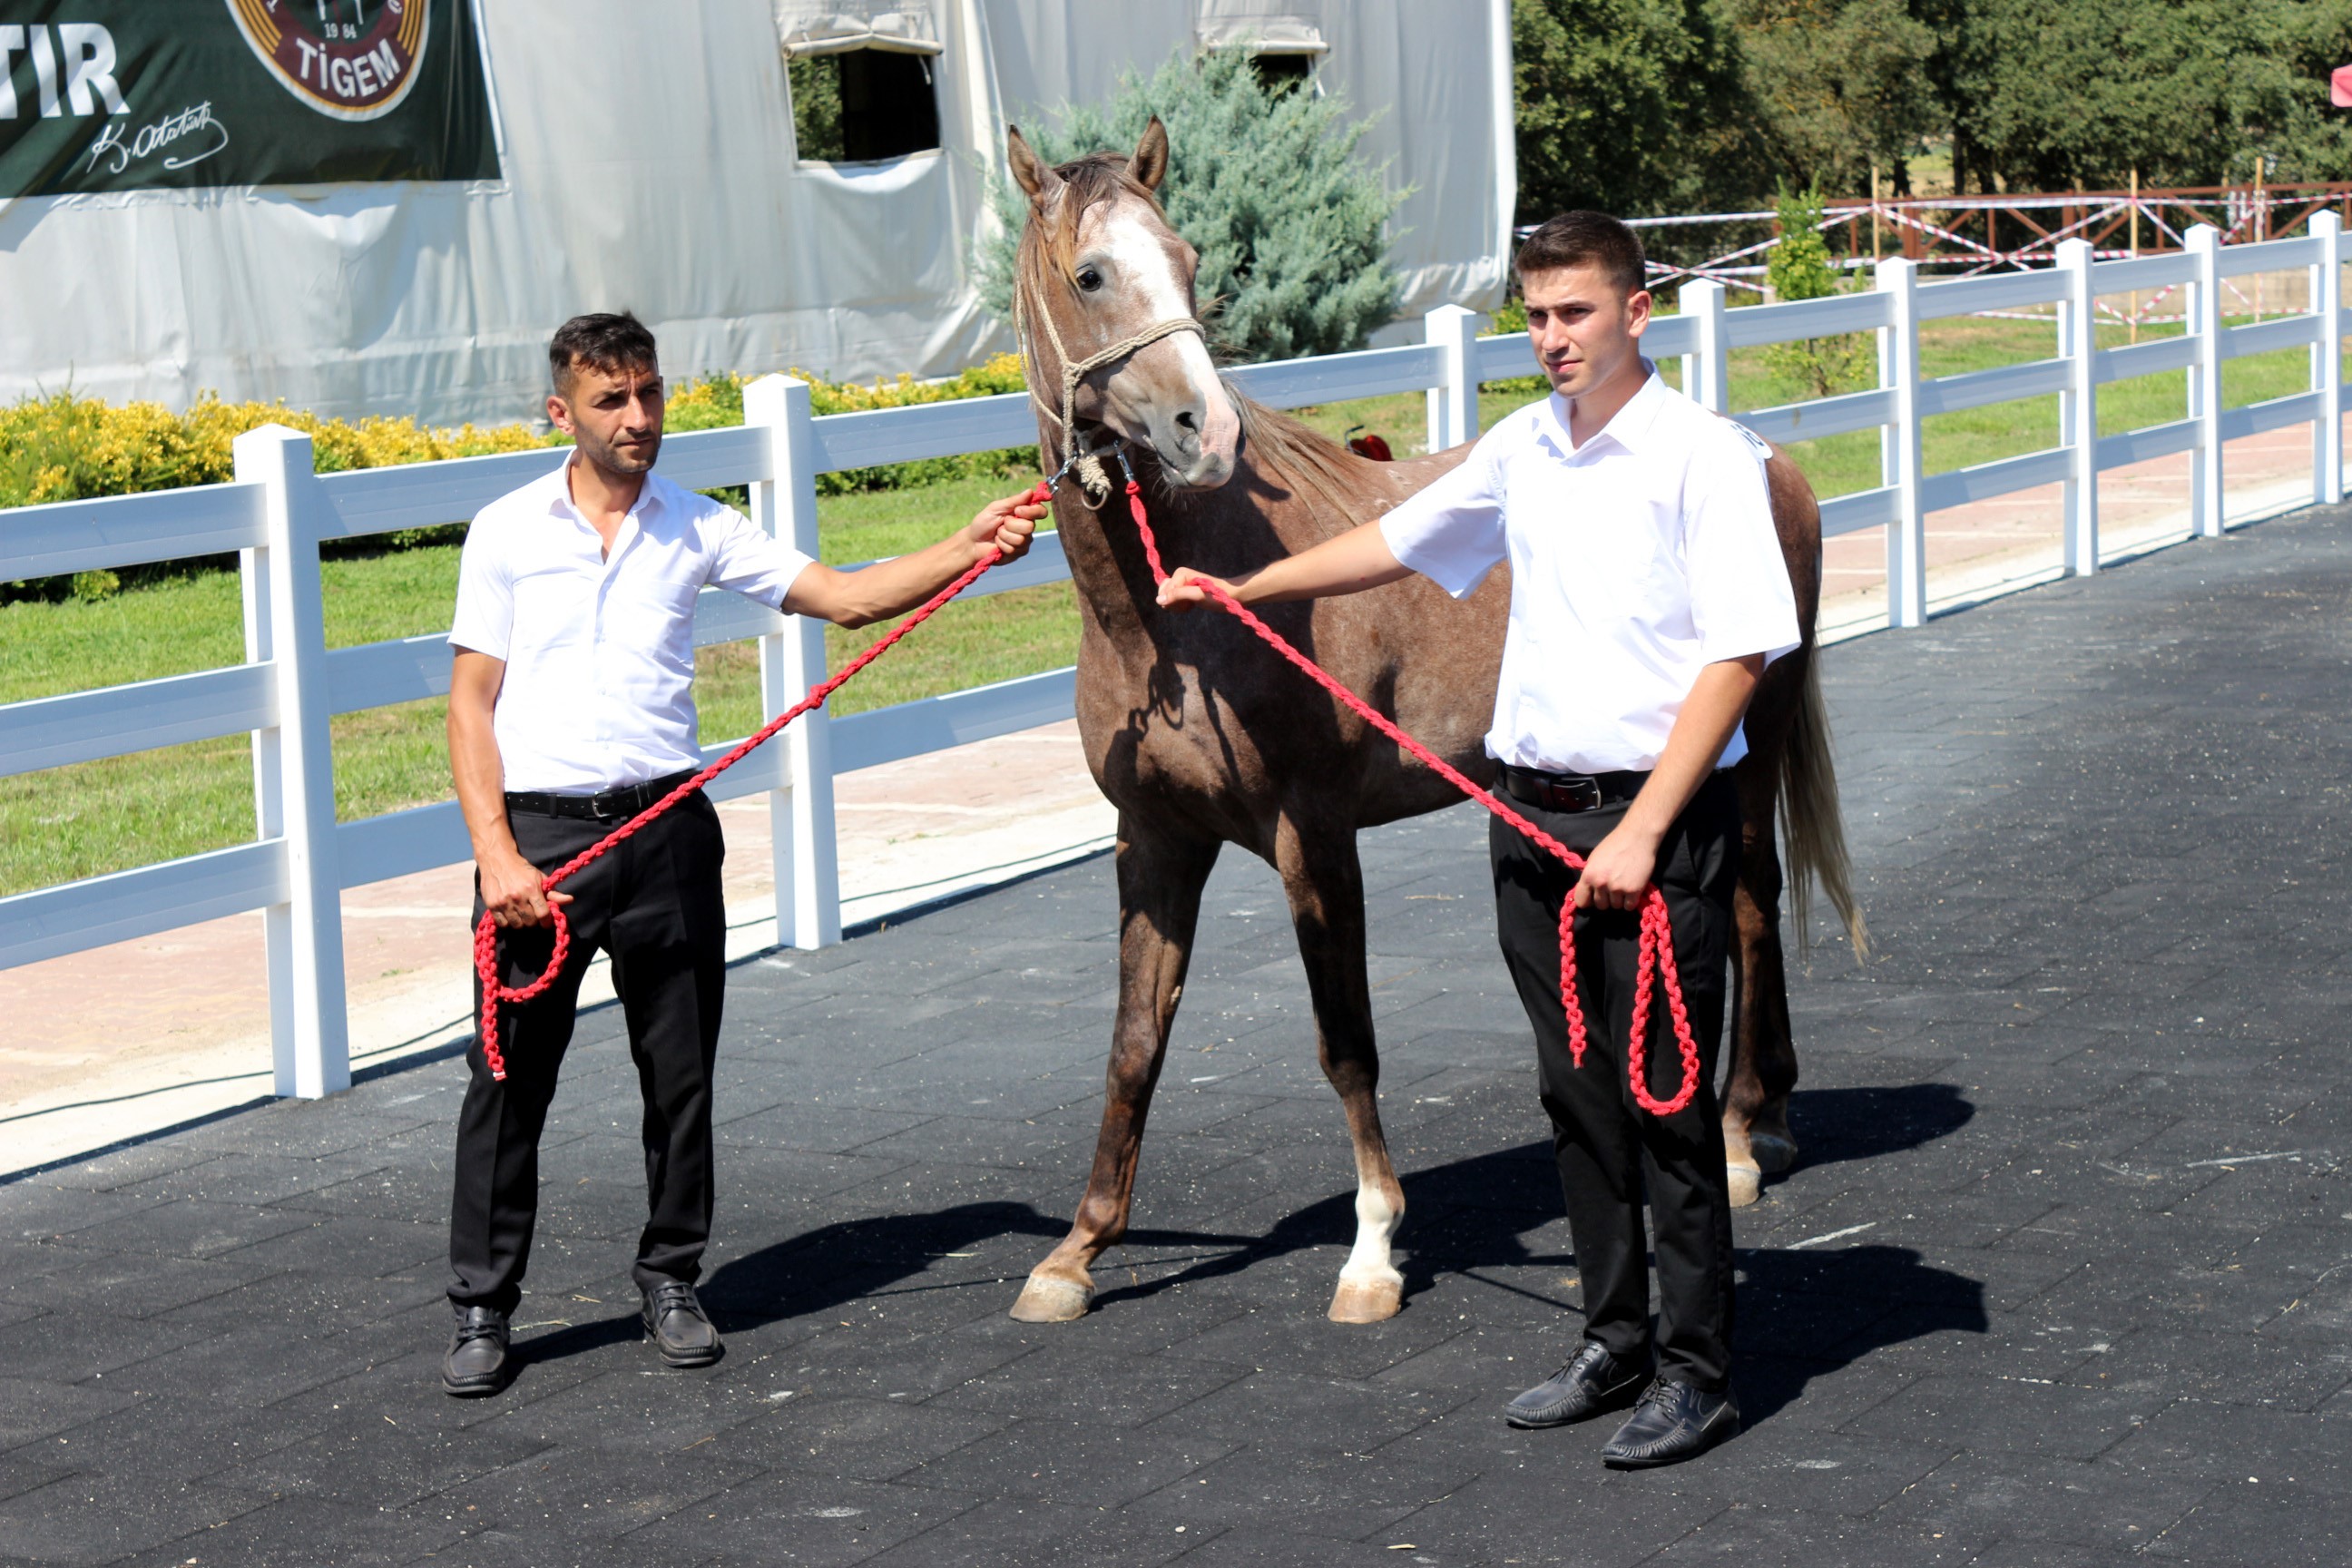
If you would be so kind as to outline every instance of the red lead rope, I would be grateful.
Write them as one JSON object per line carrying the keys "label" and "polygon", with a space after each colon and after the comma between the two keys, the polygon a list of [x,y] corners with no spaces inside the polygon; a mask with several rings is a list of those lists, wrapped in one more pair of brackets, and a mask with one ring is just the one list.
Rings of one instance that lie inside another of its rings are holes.
{"label": "red lead rope", "polygon": [[[645,810],[543,878],[541,889],[548,892],[625,840],[809,711],[1006,557],[1000,552],[975,563],[836,673],[809,691],[805,698]],[[499,1029],[499,1004],[527,1002],[544,993],[561,973],[571,945],[568,921],[559,905],[549,905],[555,933],[552,955],[544,973],[520,988],[508,987],[499,981],[497,925],[487,911],[474,932],[475,965],[482,992],[479,1034],[484,1057],[495,1080],[506,1078]],[[1051,484],[1043,481],[1024,498],[1024,503],[1045,504],[1052,500]]]}
{"label": "red lead rope", "polygon": [[[1656,1116],[1673,1115],[1691,1104],[1700,1082],[1700,1058],[1679,983],[1668,913],[1661,892],[1652,885],[1641,909],[1639,957],[1628,1047],[1629,1084],[1638,1104]],[[542,879],[542,889],[549,891],[629,837],[811,710],[1003,559],[1001,553],[977,563],[799,702],[635,817]],[[1582,869],[1583,858],[1427,749],[1318,666],[1219,586],[1202,584],[1210,597],[1299,669],[1423,763],[1572,869]],[[499,1005],[531,1000],[546,991],[561,973],[569,952],[569,922],[559,906],[549,905],[556,937],[549,966],[538,978],[517,989],[499,982],[496,922],[486,912],[475,932],[475,962],[482,995],[479,1032],[484,1057],[495,1080],[506,1077],[499,1034]],[[1682,1059],[1682,1084],[1673,1100],[1660,1101],[1647,1091],[1646,1047],[1652,994],[1661,978]],[[1581,1068],[1588,1029],[1575,983],[1574,900],[1564,899],[1560,918],[1561,994],[1573,1064]],[[1129,476],[1125,494],[1156,584],[1169,577],[1146,514],[1139,483]],[[1038,503],[1052,500],[1051,482],[1041,482],[1025,499]]]}
{"label": "red lead rope", "polygon": [[[1670,1116],[1686,1108],[1696,1097],[1701,1079],[1700,1057],[1687,1015],[1675,957],[1669,915],[1661,891],[1654,885],[1646,889],[1640,913],[1640,945],[1627,1053],[1629,1083],[1637,1103],[1655,1116]],[[1204,581],[1198,584],[1210,598],[1349,709],[1427,766],[1573,870],[1582,870],[1585,859],[1430,751],[1316,664],[1217,584]],[[1676,1094],[1669,1100],[1655,1100],[1647,1088],[1647,1043],[1652,996],[1661,977],[1682,1059],[1682,1082]],[[1575,981],[1574,898],[1564,899],[1559,921],[1560,988],[1572,1062],[1581,1068],[1589,1034]],[[1169,578],[1142,503],[1139,485],[1130,474],[1125,486],[1129,505],[1156,583]]]}

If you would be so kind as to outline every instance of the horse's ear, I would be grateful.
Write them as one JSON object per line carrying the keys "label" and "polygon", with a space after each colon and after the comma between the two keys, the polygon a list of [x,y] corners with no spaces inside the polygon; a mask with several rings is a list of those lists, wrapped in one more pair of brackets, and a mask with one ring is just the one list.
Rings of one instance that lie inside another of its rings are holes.
{"label": "horse's ear", "polygon": [[1157,191],[1167,172],[1169,144],[1166,130],[1160,119],[1155,113],[1147,126],[1131,158],[1129,174],[1148,190]]}
{"label": "horse's ear", "polygon": [[1015,181],[1034,203],[1042,206],[1064,183],[1054,169],[1036,157],[1016,125],[1008,122],[1007,149],[1010,164]]}

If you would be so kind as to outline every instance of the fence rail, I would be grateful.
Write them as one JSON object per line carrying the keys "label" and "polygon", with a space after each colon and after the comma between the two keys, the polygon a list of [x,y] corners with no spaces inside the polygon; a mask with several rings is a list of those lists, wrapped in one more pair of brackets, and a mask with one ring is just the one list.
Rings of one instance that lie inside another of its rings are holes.
{"label": "fence rail", "polygon": [[[1885,528],[1888,625],[1915,627],[1926,619],[1925,519],[1936,510],[2052,483],[2063,486],[2063,564],[2078,574],[2099,567],[2098,475],[2156,457],[2191,454],[2191,533],[2221,531],[2221,443],[2251,433],[2310,424],[2315,501],[2343,498],[2342,222],[2320,210],[2304,237],[2229,248],[2210,225],[2189,229],[2182,255],[2101,262],[2084,238],[2064,239],[2047,270],[1922,283],[1916,259],[1885,260],[1870,293],[1732,310],[1718,280],[1688,283],[1679,314],[1654,320],[1643,342],[1654,357],[1681,359],[1685,386],[1705,405],[1727,413],[1732,349],[1867,331],[1877,337],[1878,388],[1738,414],[1751,429],[1779,442],[1880,429],[1882,483],[1822,505],[1824,535]],[[278,1092],[318,1096],[349,1084],[339,899],[342,889],[464,860],[470,849],[454,802],[336,823],[328,718],[447,692],[450,654],[440,636],[325,647],[319,566],[321,542],[461,520],[559,460],[541,451],[319,476],[307,436],[271,425],[237,437],[234,483],[0,512],[0,581],[239,552],[247,659],[228,668],[0,706],[0,777],[241,732],[252,735],[257,837],[251,843],[0,899],[0,967],[22,964],[239,912],[263,910]],[[833,775],[1069,717],[1076,673],[1068,668],[839,719],[820,709],[711,786],[719,799],[767,795],[772,817],[778,943],[814,948],[840,940]],[[814,418],[805,384],[772,375],[748,386],[743,426],[673,436],[663,445],[663,473],[693,488],[747,485],[753,521],[815,555],[818,473],[1024,444],[1034,435],[1029,401],[1019,395]],[[1525,337],[1477,338],[1474,313],[1450,306],[1429,314],[1424,343],[1236,369],[1230,379],[1261,402],[1289,406],[1423,391],[1433,449],[1475,434],[1479,384],[1537,372]],[[697,603],[696,646],[758,640],[764,714],[781,713],[825,674],[822,628],[730,594],[705,590]],[[2056,306],[2052,357],[1939,379],[1918,374],[1921,322],[1982,310]],[[1920,421],[1934,415],[2056,394],[2056,444],[2021,456],[1931,475],[1921,462]],[[2101,295],[2157,286],[2187,289],[2187,336],[2098,350],[2091,332]],[[2188,371],[2184,417],[2114,436],[2096,435],[2097,388],[2125,378]],[[2311,354],[2311,390],[2237,409],[2221,408],[2221,368],[2226,359],[2302,346]],[[2229,277],[2305,267],[2310,309],[2275,321],[2225,327],[2221,304]],[[982,580],[975,595],[1066,580],[1059,539],[1045,533],[1026,560]]]}

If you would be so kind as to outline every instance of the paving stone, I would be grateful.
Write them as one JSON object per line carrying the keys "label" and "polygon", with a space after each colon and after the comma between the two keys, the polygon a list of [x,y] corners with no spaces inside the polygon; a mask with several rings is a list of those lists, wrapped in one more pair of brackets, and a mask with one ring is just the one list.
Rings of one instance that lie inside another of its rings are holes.
{"label": "paving stone", "polygon": [[2119,1552],[2150,1552],[2199,1507],[2210,1489],[2175,1477],[2134,1471],[2126,1468],[2013,1455],[1968,1453],[1955,1456],[1880,1510],[1879,1518],[1942,1531],[1954,1537],[1984,1537],[2019,1529],[2031,1530],[2039,1541]]}
{"label": "paving stone", "polygon": [[879,1568],[982,1568],[986,1565],[1027,1568],[1044,1555],[1116,1568],[1152,1568],[1190,1552],[1208,1533],[1181,1526],[1138,1526],[1121,1516],[1109,1517],[1091,1504],[1054,1504],[1018,1498],[996,1500],[960,1515],[870,1559]]}
{"label": "paving stone", "polygon": [[791,1552],[791,1562],[818,1568],[839,1568],[870,1560],[903,1542],[919,1539],[981,1506],[982,1500],[944,1491],[779,1470],[759,1476],[676,1511],[622,1538],[636,1563],[707,1563],[714,1568],[768,1568],[778,1561],[780,1546]]}
{"label": "paving stone", "polygon": [[165,1483],[122,1489],[109,1484],[103,1473],[78,1473],[0,1503],[0,1552],[47,1564],[106,1564],[201,1531],[227,1523],[266,1504],[267,1499],[203,1483]]}

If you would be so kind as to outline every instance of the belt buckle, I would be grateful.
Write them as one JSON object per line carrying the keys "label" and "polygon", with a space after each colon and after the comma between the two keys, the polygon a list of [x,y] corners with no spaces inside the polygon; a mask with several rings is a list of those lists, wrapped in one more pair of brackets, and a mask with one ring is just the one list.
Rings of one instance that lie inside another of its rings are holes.
{"label": "belt buckle", "polygon": [[1547,781],[1546,789],[1554,809],[1572,814],[1597,809],[1603,804],[1601,790],[1597,780],[1582,776],[1572,783],[1558,780]]}

